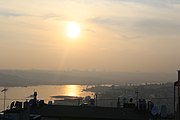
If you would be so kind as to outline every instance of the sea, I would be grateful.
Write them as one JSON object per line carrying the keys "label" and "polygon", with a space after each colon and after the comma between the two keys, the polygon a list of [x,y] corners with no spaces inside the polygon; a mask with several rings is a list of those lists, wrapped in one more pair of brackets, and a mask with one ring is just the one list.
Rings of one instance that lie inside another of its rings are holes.
{"label": "sea", "polygon": [[[29,100],[33,98],[33,94],[35,90],[38,94],[37,98],[40,100],[44,100],[46,104],[49,101],[53,101],[54,97],[53,99],[52,96],[71,96],[84,97],[89,96],[93,97],[94,95],[94,93],[92,92],[84,91],[88,86],[88,88],[91,86],[81,85],[39,85],[41,86],[36,86],[18,87],[7,87],[6,86],[7,90],[6,92],[2,91],[4,88],[5,87],[0,87],[1,92],[0,95],[0,110],[1,112],[4,108],[4,104],[5,106],[5,109],[9,108],[10,104],[14,101],[19,101],[23,102],[27,100]],[[5,104],[4,103],[5,100]]]}

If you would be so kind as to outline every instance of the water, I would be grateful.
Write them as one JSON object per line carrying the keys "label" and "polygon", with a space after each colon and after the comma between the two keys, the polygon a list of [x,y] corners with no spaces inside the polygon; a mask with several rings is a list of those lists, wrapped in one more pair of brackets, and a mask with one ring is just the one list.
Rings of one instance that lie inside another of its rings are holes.
{"label": "water", "polygon": [[[50,97],[53,96],[61,95],[68,96],[79,96],[83,97],[88,96],[93,96],[93,94],[94,93],[90,92],[83,91],[84,88],[85,90],[87,86],[83,85],[45,85],[41,86],[37,86],[19,87],[9,87],[7,92],[6,93],[6,109],[8,106],[13,101],[22,101],[29,100],[33,94],[34,91],[37,91],[38,93],[38,99],[45,100],[46,104],[49,100],[54,100]],[[0,110],[3,110],[4,100],[4,94],[2,91],[0,94]],[[2,87],[0,87],[0,90],[5,89]]]}

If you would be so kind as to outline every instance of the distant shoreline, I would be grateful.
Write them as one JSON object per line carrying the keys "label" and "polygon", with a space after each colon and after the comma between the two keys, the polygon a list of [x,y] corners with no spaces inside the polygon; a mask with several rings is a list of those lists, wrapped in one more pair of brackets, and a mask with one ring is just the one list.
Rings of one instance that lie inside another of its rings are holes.
{"label": "distant shoreline", "polygon": [[0,86],[3,87],[24,87],[28,86],[45,85],[96,85],[109,84],[114,85],[112,84],[121,85],[125,85],[132,84],[132,85],[144,83],[144,84],[155,83],[162,83],[173,82],[172,80],[176,81],[176,75],[173,74],[175,73],[164,74],[166,73],[151,73],[131,72],[106,72],[100,71],[102,72],[94,71],[60,71],[32,70],[0,70]]}

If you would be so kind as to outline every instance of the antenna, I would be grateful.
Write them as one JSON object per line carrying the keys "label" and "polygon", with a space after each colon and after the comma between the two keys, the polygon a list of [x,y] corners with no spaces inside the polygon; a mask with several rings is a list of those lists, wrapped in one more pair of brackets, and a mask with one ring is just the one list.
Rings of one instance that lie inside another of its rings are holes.
{"label": "antenna", "polygon": [[157,106],[154,106],[151,111],[151,113],[153,116],[157,115],[159,110],[158,110]]}

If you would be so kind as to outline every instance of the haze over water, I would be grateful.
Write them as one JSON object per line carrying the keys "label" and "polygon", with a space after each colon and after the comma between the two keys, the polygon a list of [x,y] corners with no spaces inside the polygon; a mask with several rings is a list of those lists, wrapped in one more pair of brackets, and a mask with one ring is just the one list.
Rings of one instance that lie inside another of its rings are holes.
{"label": "haze over water", "polygon": [[[32,96],[34,91],[37,91],[38,93],[38,99],[41,100],[45,100],[46,103],[51,100],[55,100],[50,96],[76,96],[80,97],[91,96],[95,95],[91,92],[83,92],[83,89],[86,89],[87,86],[83,85],[43,85],[41,86],[37,86],[19,87],[9,87],[7,92],[6,95],[6,107],[13,101],[20,101],[25,102],[25,101],[33,98]],[[4,96],[3,92],[1,92],[0,97],[0,110],[3,110],[3,102]],[[0,87],[1,91],[3,88],[4,87]]]}

